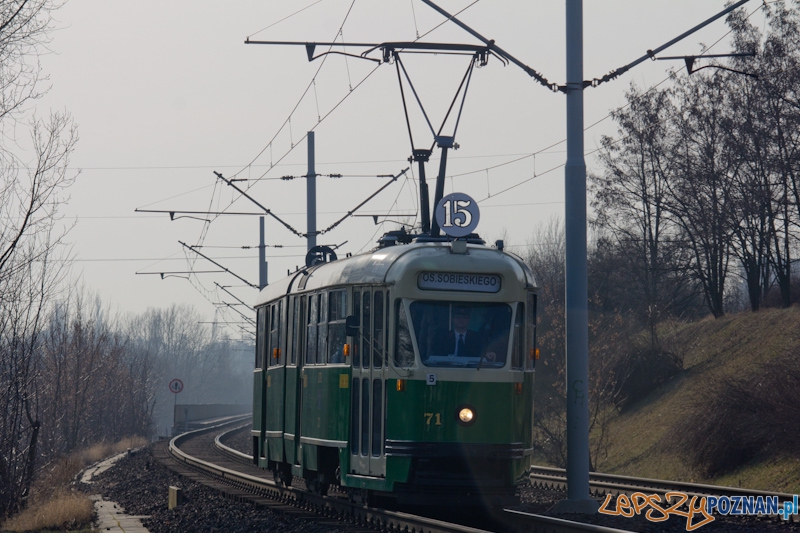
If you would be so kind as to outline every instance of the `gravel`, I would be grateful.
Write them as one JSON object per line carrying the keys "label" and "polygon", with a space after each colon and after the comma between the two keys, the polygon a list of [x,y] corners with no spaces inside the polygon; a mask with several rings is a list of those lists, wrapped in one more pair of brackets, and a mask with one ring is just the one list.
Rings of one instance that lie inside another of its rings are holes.
{"label": "gravel", "polygon": [[[153,456],[152,446],[163,446],[165,443],[156,443],[128,458],[120,460],[111,468],[93,479],[94,483],[80,486],[85,492],[102,494],[104,499],[115,502],[130,515],[150,515],[141,522],[152,533],[222,532],[239,533],[266,531],[281,533],[303,532],[318,533],[336,533],[348,531],[345,524],[331,525],[329,520],[325,523],[279,514],[269,509],[252,504],[233,501],[217,491],[177,475],[157,461]],[[171,510],[167,509],[168,489],[171,485],[183,488],[184,504]]]}
{"label": "gravel", "polygon": [[[269,509],[251,504],[232,501],[213,489],[178,476],[153,458],[152,446],[164,446],[164,443],[156,443],[129,458],[121,460],[112,468],[94,478],[95,483],[83,487],[87,492],[101,493],[105,499],[117,502],[128,514],[149,515],[142,523],[153,533],[216,532],[247,532],[263,530],[278,532],[308,532],[315,533],[352,531],[352,527],[342,523],[320,522],[277,513]],[[715,516],[715,521],[702,527],[697,531],[766,532],[800,531],[800,523],[788,523],[779,518],[763,519],[744,516]],[[608,527],[646,532],[685,532],[687,528],[686,518],[673,516],[667,521],[658,523],[650,522],[642,515],[630,518],[597,514],[580,520]],[[522,502],[518,510],[568,519],[579,519],[569,515],[555,515],[547,511],[565,494],[526,487],[521,494]],[[224,444],[245,453],[249,452],[249,431],[245,429],[230,435]],[[182,487],[185,504],[172,510],[166,509],[169,485]],[[692,520],[695,524],[702,518]]]}

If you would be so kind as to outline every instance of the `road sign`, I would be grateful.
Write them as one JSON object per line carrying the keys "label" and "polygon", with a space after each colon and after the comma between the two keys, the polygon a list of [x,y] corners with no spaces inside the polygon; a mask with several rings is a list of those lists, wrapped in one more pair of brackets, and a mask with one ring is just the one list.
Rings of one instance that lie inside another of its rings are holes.
{"label": "road sign", "polygon": [[179,379],[174,379],[170,381],[168,386],[170,391],[176,394],[181,392],[183,388],[183,382]]}

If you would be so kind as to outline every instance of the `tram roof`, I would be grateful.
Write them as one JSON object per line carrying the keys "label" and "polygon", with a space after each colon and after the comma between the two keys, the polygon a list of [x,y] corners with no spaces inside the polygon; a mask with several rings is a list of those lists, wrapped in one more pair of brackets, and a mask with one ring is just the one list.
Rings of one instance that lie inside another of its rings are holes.
{"label": "tram roof", "polygon": [[[265,287],[258,295],[256,306],[269,302],[289,293],[354,284],[369,284],[392,283],[409,267],[418,261],[451,255],[449,242],[429,242],[427,243],[415,243],[379,248],[369,252],[302,269]],[[530,270],[518,256],[488,246],[470,244],[468,246],[469,256],[479,260],[501,260],[497,264],[498,269],[514,276],[525,286],[536,287],[534,277]]]}

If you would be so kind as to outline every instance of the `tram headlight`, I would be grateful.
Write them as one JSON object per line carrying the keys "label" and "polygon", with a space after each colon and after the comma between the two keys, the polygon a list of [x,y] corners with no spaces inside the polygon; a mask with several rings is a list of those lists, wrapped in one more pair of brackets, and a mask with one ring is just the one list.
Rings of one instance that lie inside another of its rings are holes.
{"label": "tram headlight", "polygon": [[464,426],[472,425],[475,421],[475,411],[473,407],[468,405],[462,405],[457,408],[456,413],[456,419],[458,423]]}

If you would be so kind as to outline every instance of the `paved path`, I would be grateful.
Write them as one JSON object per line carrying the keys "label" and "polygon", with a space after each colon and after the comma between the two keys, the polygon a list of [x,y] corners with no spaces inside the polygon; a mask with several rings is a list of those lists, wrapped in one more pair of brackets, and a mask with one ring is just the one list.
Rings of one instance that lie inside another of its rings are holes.
{"label": "paved path", "polygon": [[110,501],[103,500],[98,494],[91,497],[94,501],[95,510],[97,517],[97,529],[102,532],[106,531],[128,533],[150,533],[142,524],[140,520],[148,516],[132,516],[124,514],[124,510],[115,503]]}
{"label": "paved path", "polygon": [[[117,533],[150,533],[141,523],[140,519],[149,517],[145,516],[131,516],[124,514],[124,510],[118,504],[103,499],[101,495],[94,495],[90,497],[94,502],[94,506],[97,517],[97,529],[102,532],[109,531]],[[117,461],[126,456],[128,452],[124,452],[94,465],[86,469],[81,476],[81,483],[92,484],[92,477],[112,467]]]}

